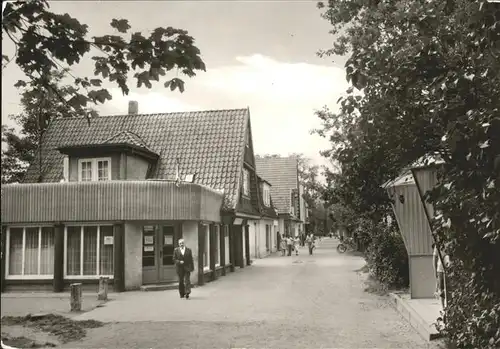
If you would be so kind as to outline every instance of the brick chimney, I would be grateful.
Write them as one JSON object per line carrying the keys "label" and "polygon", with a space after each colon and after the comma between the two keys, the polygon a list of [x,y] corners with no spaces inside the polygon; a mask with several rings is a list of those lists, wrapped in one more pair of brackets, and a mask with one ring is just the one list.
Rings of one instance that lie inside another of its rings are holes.
{"label": "brick chimney", "polygon": [[132,115],[138,114],[138,102],[136,101],[129,101],[128,112],[128,114],[134,114]]}

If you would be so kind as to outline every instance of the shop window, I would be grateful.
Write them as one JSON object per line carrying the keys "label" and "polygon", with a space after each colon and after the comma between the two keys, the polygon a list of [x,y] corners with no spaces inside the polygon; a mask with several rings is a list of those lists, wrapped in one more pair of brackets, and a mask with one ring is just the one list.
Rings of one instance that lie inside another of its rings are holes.
{"label": "shop window", "polygon": [[215,264],[216,266],[220,266],[220,225],[215,225]]}
{"label": "shop window", "polygon": [[229,250],[230,246],[229,245],[229,227],[228,225],[224,225],[223,227],[225,243],[225,260],[226,264],[229,264],[229,256],[230,258]]}
{"label": "shop window", "polygon": [[7,258],[8,264],[7,273],[7,277],[36,278],[52,278],[54,266],[54,231],[53,227],[12,227],[7,230]]}
{"label": "shop window", "polygon": [[113,226],[70,226],[66,227],[65,235],[66,245],[65,251],[66,255],[66,276],[71,277],[90,277],[107,276],[112,277],[114,273],[113,266],[113,261],[114,255]]}
{"label": "shop window", "polygon": [[209,268],[210,259],[209,248],[210,241],[209,238],[209,229],[208,225],[203,225],[205,242],[204,246],[203,259],[203,265],[205,269]]}

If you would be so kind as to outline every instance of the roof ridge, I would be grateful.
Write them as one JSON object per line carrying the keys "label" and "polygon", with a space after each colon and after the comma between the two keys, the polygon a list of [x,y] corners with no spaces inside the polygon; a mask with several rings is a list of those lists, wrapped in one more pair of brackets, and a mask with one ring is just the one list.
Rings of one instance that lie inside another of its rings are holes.
{"label": "roof ridge", "polygon": [[[169,115],[178,114],[201,113],[215,112],[234,111],[249,111],[249,108],[232,108],[230,109],[219,109],[197,110],[184,111],[168,112],[152,113],[134,114],[113,114],[99,115],[90,119],[93,119],[111,117],[123,117],[128,116],[139,117],[156,116]],[[66,117],[60,116],[53,119],[56,120],[67,120],[84,119],[88,118],[84,116],[70,117]]]}

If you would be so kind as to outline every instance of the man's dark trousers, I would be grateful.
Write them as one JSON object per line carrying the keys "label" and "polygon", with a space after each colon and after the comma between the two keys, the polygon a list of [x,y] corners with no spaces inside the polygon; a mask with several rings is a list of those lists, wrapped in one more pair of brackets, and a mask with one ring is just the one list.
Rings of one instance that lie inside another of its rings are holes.
{"label": "man's dark trousers", "polygon": [[191,293],[190,272],[185,270],[184,268],[179,268],[178,271],[179,282],[179,286],[178,287],[180,296],[183,297],[187,294]]}

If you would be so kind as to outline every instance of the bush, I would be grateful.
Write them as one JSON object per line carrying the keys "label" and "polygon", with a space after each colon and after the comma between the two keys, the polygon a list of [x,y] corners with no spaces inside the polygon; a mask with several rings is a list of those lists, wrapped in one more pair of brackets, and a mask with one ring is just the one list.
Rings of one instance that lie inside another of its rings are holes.
{"label": "bush", "polygon": [[454,344],[456,348],[500,348],[500,301],[499,296],[492,292],[486,290],[480,291],[476,282],[474,282],[473,277],[463,269],[462,263],[454,263],[449,270],[451,276],[447,279],[451,293],[445,312],[446,316],[446,328],[443,321],[439,321],[440,331]]}
{"label": "bush", "polygon": [[402,239],[398,232],[382,223],[373,227],[370,244],[367,249],[365,256],[371,273],[376,279],[389,288],[407,288],[409,285],[409,268],[407,252]]}

